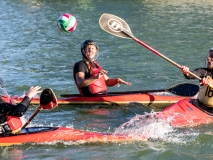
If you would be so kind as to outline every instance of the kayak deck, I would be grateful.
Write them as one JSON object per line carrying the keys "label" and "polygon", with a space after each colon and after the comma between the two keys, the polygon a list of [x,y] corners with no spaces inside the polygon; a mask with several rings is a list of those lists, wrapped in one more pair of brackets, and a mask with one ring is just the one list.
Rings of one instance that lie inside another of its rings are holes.
{"label": "kayak deck", "polygon": [[[75,96],[63,98],[58,98],[58,104],[61,105],[104,105],[108,106],[117,105],[127,105],[133,103],[141,104],[154,109],[163,109],[168,106],[179,101],[180,100],[185,98],[187,98],[182,96],[164,95],[159,95],[151,94],[139,93],[137,94],[125,94],[103,95],[95,97],[87,97]],[[16,96],[7,96],[5,95],[1,97],[6,101],[11,100],[17,103],[21,102],[22,98],[23,100],[23,95],[22,97]],[[31,103],[32,104],[39,104],[40,99],[38,98],[32,98]]]}
{"label": "kayak deck", "polygon": [[169,121],[170,125],[174,127],[192,127],[204,124],[208,124],[213,123],[213,116],[202,110],[193,105],[191,102],[192,99],[183,99],[172,105],[159,112],[158,117],[160,119],[170,120]]}

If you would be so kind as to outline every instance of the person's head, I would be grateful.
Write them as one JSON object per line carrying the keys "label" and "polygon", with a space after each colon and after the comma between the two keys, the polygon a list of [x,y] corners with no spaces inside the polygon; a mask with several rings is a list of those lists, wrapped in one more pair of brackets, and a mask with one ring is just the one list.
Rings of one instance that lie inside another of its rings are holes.
{"label": "person's head", "polygon": [[97,59],[98,55],[99,48],[95,41],[91,40],[87,40],[83,42],[81,46],[81,52],[84,58],[88,59],[89,61],[93,61]]}
{"label": "person's head", "polygon": [[212,69],[213,69],[213,49],[212,47],[209,51],[206,62],[207,68]]}

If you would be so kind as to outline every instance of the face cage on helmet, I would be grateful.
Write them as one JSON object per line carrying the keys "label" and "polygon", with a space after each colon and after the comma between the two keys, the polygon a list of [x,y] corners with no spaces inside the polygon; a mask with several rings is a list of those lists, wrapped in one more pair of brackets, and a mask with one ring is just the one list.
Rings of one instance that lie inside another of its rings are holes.
{"label": "face cage on helmet", "polygon": [[91,59],[91,62],[97,60],[97,59],[99,55],[99,49],[98,45],[94,42],[88,42],[87,44],[81,47],[81,51],[84,58],[85,57],[88,61],[89,59],[86,55],[84,50],[87,45],[95,45],[97,51],[95,57],[94,57],[92,61]]}
{"label": "face cage on helmet", "polygon": [[206,58],[205,62],[205,66],[208,67],[208,58],[210,54],[211,53],[209,52],[213,50],[210,50],[207,55]]}
{"label": "face cage on helmet", "polygon": [[81,50],[82,50],[88,45],[95,45],[98,51],[99,49],[99,48],[96,42],[92,40],[87,40],[83,42],[81,46]]}

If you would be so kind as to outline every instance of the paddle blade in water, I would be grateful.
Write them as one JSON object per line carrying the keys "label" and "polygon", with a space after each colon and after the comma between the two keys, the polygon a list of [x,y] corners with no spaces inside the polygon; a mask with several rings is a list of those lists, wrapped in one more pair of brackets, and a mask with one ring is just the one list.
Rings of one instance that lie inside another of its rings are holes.
{"label": "paddle blade in water", "polygon": [[57,99],[53,91],[51,90],[53,89],[48,88],[46,89],[44,89],[41,94],[40,99],[40,108],[45,109],[50,109],[55,108],[58,104]]}
{"label": "paddle blade in water", "polygon": [[114,35],[119,37],[124,38],[132,39],[132,37],[134,37],[132,33],[131,34],[131,30],[127,23],[122,19],[114,15],[108,14],[107,15],[106,13],[102,15],[99,20],[99,24],[102,29],[107,32]]}
{"label": "paddle blade in water", "polygon": [[189,97],[196,95],[199,91],[199,86],[195,84],[188,83],[184,83],[182,84],[178,84],[174,86],[167,90],[170,92],[177,95],[186,96],[191,96]]}

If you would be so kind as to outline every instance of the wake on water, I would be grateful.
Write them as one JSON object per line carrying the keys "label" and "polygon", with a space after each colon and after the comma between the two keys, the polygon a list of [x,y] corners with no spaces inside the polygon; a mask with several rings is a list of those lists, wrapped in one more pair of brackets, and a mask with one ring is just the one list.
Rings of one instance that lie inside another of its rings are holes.
{"label": "wake on water", "polygon": [[173,129],[169,124],[168,122],[160,120],[157,117],[157,112],[153,112],[153,111],[150,113],[146,113],[143,115],[137,115],[134,117],[129,121],[123,124],[115,130],[114,135],[127,135],[133,137],[144,137],[148,139],[159,140],[157,139],[162,139],[169,133],[173,131]]}
{"label": "wake on water", "polygon": [[190,140],[190,141],[195,138],[200,134],[192,131],[189,131],[189,129],[178,129],[171,126],[167,120],[158,119],[157,116],[158,112],[153,111],[149,113],[145,113],[144,115],[137,115],[127,122],[118,127],[113,134],[116,135],[125,135],[131,137],[142,137],[150,141],[165,141],[183,143]]}

